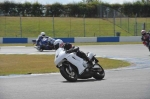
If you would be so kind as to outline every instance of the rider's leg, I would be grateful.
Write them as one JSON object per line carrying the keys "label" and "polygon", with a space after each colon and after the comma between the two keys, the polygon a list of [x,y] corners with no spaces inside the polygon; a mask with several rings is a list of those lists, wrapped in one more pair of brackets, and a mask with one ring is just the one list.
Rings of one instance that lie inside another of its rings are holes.
{"label": "rider's leg", "polygon": [[88,67],[92,67],[93,65],[92,61],[90,61],[86,54],[84,52],[80,51],[79,52],[78,50],[77,55],[88,62]]}

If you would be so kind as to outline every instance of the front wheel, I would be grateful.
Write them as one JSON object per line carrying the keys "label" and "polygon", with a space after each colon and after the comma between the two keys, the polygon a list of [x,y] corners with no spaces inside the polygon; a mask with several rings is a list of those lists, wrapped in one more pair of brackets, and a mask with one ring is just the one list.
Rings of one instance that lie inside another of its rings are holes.
{"label": "front wheel", "polygon": [[40,52],[44,51],[43,50],[40,46],[37,46],[37,50]]}
{"label": "front wheel", "polygon": [[61,75],[68,81],[73,82],[77,81],[78,76],[77,75],[76,71],[70,66],[71,67],[67,66],[63,66],[65,65],[61,66],[60,69],[59,67]]}
{"label": "front wheel", "polygon": [[97,69],[94,73],[93,77],[97,80],[102,80],[104,78],[105,74],[105,72],[101,65],[97,64],[94,65],[96,65],[100,67],[100,68]]}

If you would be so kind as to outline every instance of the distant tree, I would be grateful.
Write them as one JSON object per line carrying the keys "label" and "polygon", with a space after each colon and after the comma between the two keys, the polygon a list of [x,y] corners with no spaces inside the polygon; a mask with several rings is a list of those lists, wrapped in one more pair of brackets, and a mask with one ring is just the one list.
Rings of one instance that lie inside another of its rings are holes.
{"label": "distant tree", "polygon": [[59,16],[62,12],[64,9],[63,5],[59,3],[55,3],[50,6],[50,10],[51,14],[55,16]]}
{"label": "distant tree", "polygon": [[147,4],[148,0],[142,0],[140,1],[144,4]]}
{"label": "distant tree", "polygon": [[32,4],[29,2],[25,2],[23,5],[24,10],[22,11],[24,12],[22,12],[24,16],[31,16],[32,12]]}
{"label": "distant tree", "polygon": [[2,8],[6,15],[12,15],[13,11],[15,6],[13,2],[5,1],[3,4]]}
{"label": "distant tree", "polygon": [[46,16],[50,16],[52,14],[51,9],[51,5],[47,4],[46,6],[45,4],[46,12]]}
{"label": "distant tree", "polygon": [[16,15],[19,15],[23,13],[24,9],[23,4],[19,3],[20,4],[16,4]]}
{"label": "distant tree", "polygon": [[[136,14],[136,12],[135,12],[133,4],[128,2],[129,3],[124,3],[123,6],[123,12],[125,15],[132,16]],[[135,7],[135,9],[136,9],[136,8]]]}
{"label": "distant tree", "polygon": [[68,9],[70,16],[73,16],[78,17],[80,13],[79,5],[77,4],[67,4],[65,7],[65,9]]}
{"label": "distant tree", "polygon": [[34,16],[41,16],[43,14],[42,11],[42,5],[37,2],[35,2],[32,6],[32,10],[31,14]]}
{"label": "distant tree", "polygon": [[123,8],[121,4],[112,4],[111,7],[116,10],[120,12],[122,12],[122,10]]}
{"label": "distant tree", "polygon": [[85,3],[98,2],[98,3],[102,1],[100,0],[84,0],[81,2]]}

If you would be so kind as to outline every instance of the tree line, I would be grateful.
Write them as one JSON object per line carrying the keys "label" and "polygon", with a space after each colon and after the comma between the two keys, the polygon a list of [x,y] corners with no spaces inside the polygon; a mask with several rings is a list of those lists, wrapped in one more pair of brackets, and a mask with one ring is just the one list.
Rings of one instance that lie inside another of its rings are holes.
{"label": "tree line", "polygon": [[36,17],[43,16],[47,17],[48,16],[53,16],[57,17],[62,16],[81,17],[85,17],[83,16],[90,17],[96,17],[100,16],[98,12],[102,9],[103,11],[108,10],[104,8],[108,8],[113,9],[130,17],[134,17],[135,15],[138,17],[150,17],[150,3],[149,3],[144,0],[133,2],[128,2],[121,4],[114,4],[104,3],[98,0],[83,0],[82,2],[76,3],[71,3],[63,5],[64,4],[59,3],[49,4],[43,5],[37,2],[33,3],[28,2],[22,3],[16,3],[8,1],[6,1],[2,3],[0,3],[0,15],[15,16],[32,16]]}

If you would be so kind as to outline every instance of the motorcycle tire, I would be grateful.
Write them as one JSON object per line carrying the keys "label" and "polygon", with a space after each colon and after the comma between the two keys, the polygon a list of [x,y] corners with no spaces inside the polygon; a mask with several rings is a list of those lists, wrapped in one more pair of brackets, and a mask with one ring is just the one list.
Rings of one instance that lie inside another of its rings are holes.
{"label": "motorcycle tire", "polygon": [[97,80],[102,80],[104,78],[105,74],[105,72],[101,65],[97,64],[95,65],[97,65],[101,68],[100,69],[99,71],[95,71],[93,77]]}
{"label": "motorcycle tire", "polygon": [[44,51],[42,50],[44,49],[39,49],[40,52]]}
{"label": "motorcycle tire", "polygon": [[42,52],[43,50],[40,46],[38,50],[40,52]]}
{"label": "motorcycle tire", "polygon": [[59,68],[61,74],[67,81],[72,82],[76,82],[78,77],[76,72],[73,67],[71,72],[69,72],[69,67],[68,66],[64,66],[64,65]]}
{"label": "motorcycle tire", "polygon": [[42,52],[44,50],[39,46],[38,45],[36,49],[40,52]]}

